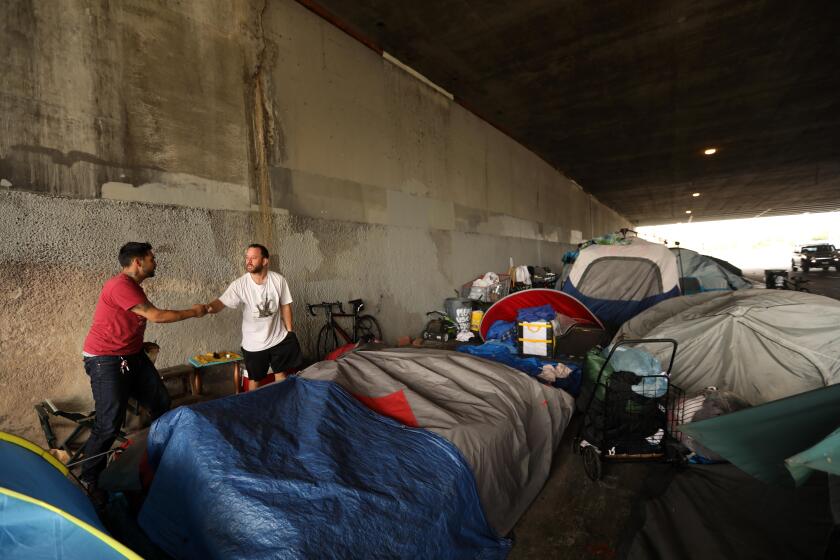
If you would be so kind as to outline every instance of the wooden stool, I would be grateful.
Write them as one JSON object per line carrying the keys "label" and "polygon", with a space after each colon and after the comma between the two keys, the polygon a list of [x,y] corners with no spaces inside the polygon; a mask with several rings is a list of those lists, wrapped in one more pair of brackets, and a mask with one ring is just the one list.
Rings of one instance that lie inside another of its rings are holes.
{"label": "wooden stool", "polygon": [[241,383],[241,365],[243,358],[237,354],[233,354],[234,358],[226,359],[222,359],[206,362],[198,360],[199,356],[194,357],[189,360],[191,367],[195,370],[191,381],[194,394],[201,394],[202,390],[201,370],[204,368],[232,364],[233,368],[234,394],[238,394],[240,392],[239,388]]}

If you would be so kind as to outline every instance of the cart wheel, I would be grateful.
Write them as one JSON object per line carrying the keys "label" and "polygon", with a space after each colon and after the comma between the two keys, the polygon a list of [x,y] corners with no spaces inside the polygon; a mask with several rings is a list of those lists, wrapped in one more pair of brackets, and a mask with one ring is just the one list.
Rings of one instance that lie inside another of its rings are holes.
{"label": "cart wheel", "polygon": [[584,469],[587,475],[591,480],[596,481],[600,480],[602,473],[602,467],[599,452],[592,446],[587,446],[582,450]]}

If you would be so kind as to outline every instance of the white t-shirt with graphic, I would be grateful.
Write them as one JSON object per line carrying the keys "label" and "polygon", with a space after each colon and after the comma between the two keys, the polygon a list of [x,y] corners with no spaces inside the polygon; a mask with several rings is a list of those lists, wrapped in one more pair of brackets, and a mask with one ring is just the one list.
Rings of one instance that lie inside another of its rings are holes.
{"label": "white t-shirt with graphic", "polygon": [[269,271],[264,284],[260,285],[253,281],[249,272],[232,282],[219,299],[226,307],[243,309],[242,333],[242,348],[250,352],[265,350],[278,344],[286,337],[287,333],[280,311],[280,306],[289,304],[293,301],[285,277],[275,272]]}

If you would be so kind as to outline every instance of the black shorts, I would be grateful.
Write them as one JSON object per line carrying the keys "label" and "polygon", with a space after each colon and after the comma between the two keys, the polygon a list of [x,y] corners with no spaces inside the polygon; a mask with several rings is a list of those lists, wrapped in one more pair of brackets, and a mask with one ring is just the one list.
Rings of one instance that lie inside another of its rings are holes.
{"label": "black shorts", "polygon": [[281,342],[270,348],[260,351],[252,352],[242,349],[246,369],[248,374],[248,378],[254,381],[259,381],[266,377],[270,365],[273,373],[279,373],[299,367],[302,362],[302,354],[298,340],[294,332],[289,332]]}

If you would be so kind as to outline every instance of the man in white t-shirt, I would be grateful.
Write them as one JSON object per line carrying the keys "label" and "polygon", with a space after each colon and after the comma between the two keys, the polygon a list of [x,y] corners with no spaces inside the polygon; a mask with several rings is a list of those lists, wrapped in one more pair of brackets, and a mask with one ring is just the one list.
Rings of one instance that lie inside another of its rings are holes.
{"label": "man in white t-shirt", "polygon": [[258,244],[250,244],[245,253],[245,274],[232,282],[221,296],[207,305],[207,313],[217,313],[226,307],[233,308],[242,308],[242,349],[249,382],[249,389],[256,388],[259,381],[266,377],[270,365],[275,375],[300,366],[302,359],[301,349],[293,329],[293,320],[291,307],[292,299],[287,282],[282,275],[269,270],[269,253],[266,247]]}

